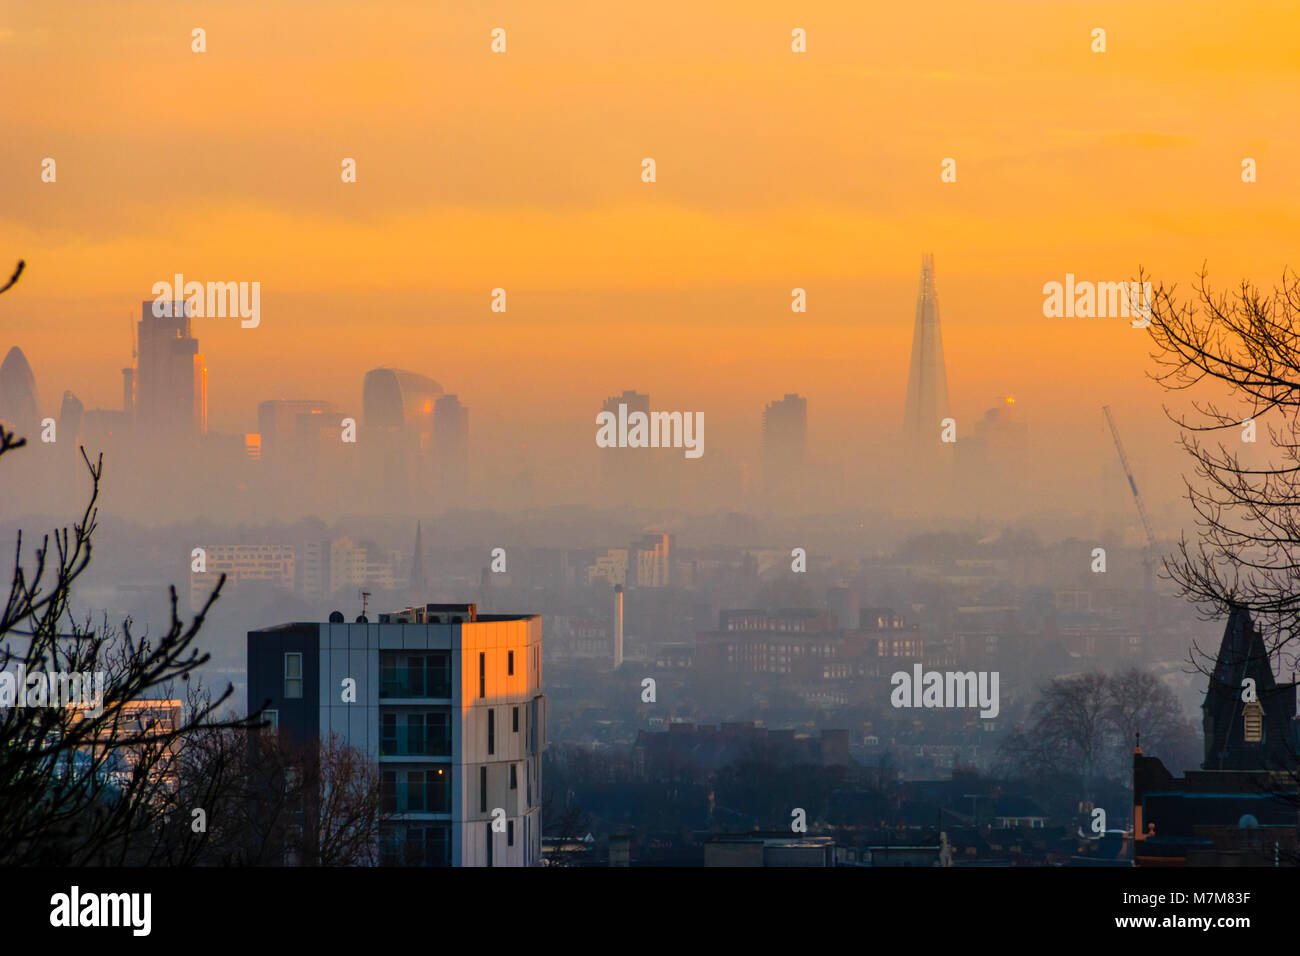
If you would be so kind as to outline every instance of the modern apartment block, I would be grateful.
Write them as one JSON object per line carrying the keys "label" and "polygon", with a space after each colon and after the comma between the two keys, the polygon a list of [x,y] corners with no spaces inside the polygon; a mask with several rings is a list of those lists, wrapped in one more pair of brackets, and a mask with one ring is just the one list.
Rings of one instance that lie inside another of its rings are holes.
{"label": "modern apartment block", "polygon": [[[545,698],[542,692],[542,620],[540,615],[479,615],[475,604],[428,604],[379,615],[378,622],[345,623],[339,611],[326,623],[292,623],[248,632],[248,708],[267,706],[277,732],[299,742],[323,739],[333,732],[371,757],[381,773],[385,814],[381,859],[394,864],[469,866],[528,866],[541,864],[541,755],[545,745]],[[355,696],[348,694],[349,678],[355,681]]]}

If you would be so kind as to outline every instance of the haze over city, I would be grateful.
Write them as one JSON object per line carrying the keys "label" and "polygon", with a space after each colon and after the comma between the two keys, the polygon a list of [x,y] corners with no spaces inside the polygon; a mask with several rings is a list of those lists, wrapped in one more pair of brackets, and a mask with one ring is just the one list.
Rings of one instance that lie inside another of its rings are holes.
{"label": "haze over city", "polygon": [[[0,634],[0,867],[59,868],[47,922],[56,929],[109,919],[110,894],[68,880],[99,866],[110,889],[134,871],[175,922],[179,887],[146,882],[176,870],[330,870],[329,899],[366,912],[394,883],[357,887],[352,872],[369,867],[1038,867],[1055,872],[1017,900],[1017,918],[1056,913],[1068,895],[1094,923],[1189,901],[1145,898],[1128,879],[1054,871],[1300,866],[1300,718],[1297,712],[1300,455],[1299,60],[1295,3],[1073,2],[734,4],[499,3],[124,0],[14,5],[0,14],[0,108],[0,541],[0,575],[12,582]],[[1207,879],[1173,927],[1245,925],[1263,910]],[[251,876],[248,910],[324,897],[299,874],[271,893]],[[992,879],[919,902],[960,895],[973,912],[1005,913],[1005,886]],[[149,935],[148,891],[121,910]]]}

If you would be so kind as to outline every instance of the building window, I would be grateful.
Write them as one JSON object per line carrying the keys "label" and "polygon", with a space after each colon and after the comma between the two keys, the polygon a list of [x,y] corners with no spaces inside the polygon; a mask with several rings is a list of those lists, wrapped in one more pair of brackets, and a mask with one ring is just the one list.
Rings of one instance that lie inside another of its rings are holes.
{"label": "building window", "polygon": [[493,840],[492,825],[489,821],[485,826],[486,840],[486,867],[493,867]]}
{"label": "building window", "polygon": [[485,652],[479,652],[479,698],[485,698]]}
{"label": "building window", "polygon": [[512,707],[512,731],[518,734],[519,728],[519,710],[518,706]]}
{"label": "building window", "polygon": [[397,796],[396,771],[386,771],[381,774],[381,811],[388,813],[397,813]]}
{"label": "building window", "polygon": [[507,844],[510,848],[514,846],[514,820],[507,820]]}
{"label": "building window", "polygon": [[420,698],[424,697],[445,698],[451,696],[450,655],[446,651],[424,654],[380,653],[380,698]]}
{"label": "building window", "polygon": [[495,708],[489,708],[488,713],[487,738],[487,752],[490,756],[494,754],[495,738]]}
{"label": "building window", "polygon": [[1243,723],[1244,741],[1248,743],[1258,743],[1262,741],[1263,735],[1263,708],[1257,701],[1251,701],[1243,708]]}
{"label": "building window", "polygon": [[381,729],[380,756],[396,755],[398,751],[397,713],[383,713],[381,717]]}
{"label": "building window", "polygon": [[508,676],[514,676],[514,653],[511,649],[508,653]]}
{"label": "building window", "polygon": [[450,756],[450,715],[443,711],[431,712],[411,712],[405,714],[388,712],[380,714],[380,756]]}
{"label": "building window", "polygon": [[510,790],[517,790],[517,764],[510,764]]}
{"label": "building window", "polygon": [[487,766],[480,766],[480,812],[487,812]]}
{"label": "building window", "polygon": [[406,827],[405,856],[406,866],[448,866],[448,830],[445,824],[432,824],[422,827],[410,826]]}
{"label": "building window", "polygon": [[284,695],[286,699],[301,699],[303,695],[302,652],[289,652],[284,655]]}
{"label": "building window", "polygon": [[423,771],[407,773],[407,800],[405,809],[409,812],[424,812],[427,808],[425,785],[425,775]]}
{"label": "building window", "polygon": [[265,710],[262,717],[266,721],[267,725],[264,729],[266,733],[273,735],[278,734],[278,719],[279,717],[278,710]]}

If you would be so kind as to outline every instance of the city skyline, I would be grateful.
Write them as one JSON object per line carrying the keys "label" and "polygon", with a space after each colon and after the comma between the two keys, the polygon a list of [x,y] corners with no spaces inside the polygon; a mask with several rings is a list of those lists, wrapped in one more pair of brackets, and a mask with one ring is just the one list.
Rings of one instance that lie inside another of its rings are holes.
{"label": "city skyline", "polygon": [[[633,924],[624,907],[552,906],[544,892],[627,867],[665,886],[690,868],[837,868],[860,891],[937,880],[937,895],[903,889],[882,896],[916,937],[940,910],[996,943],[1043,923],[1049,932],[1278,927],[1277,872],[1300,864],[1300,262],[1290,257],[1300,216],[1300,0],[1174,0],[684,3],[185,0],[17,1],[0,11],[0,87],[7,90],[0,183],[0,522],[9,592],[0,621],[0,864],[15,875],[15,926],[185,940],[376,943],[414,881],[451,890],[449,926],[465,921],[451,868],[534,870],[511,914],[574,917],[586,935]],[[1027,894],[1003,881],[1027,868],[1042,876]]]}
{"label": "city skyline", "polygon": [[[942,262],[949,385],[959,426],[978,419],[996,396],[1013,394],[1057,470],[1044,485],[1064,483],[1107,449],[1095,410],[1112,403],[1162,475],[1176,462],[1139,333],[1102,319],[1045,320],[1041,287],[1069,273],[1102,281],[1131,280],[1141,266],[1182,284],[1206,261],[1213,279],[1272,281],[1286,264],[1300,133],[1275,121],[1277,97],[1297,90],[1295,57],[1274,25],[1286,4],[1266,2],[1238,12],[1160,1],[1136,11],[1103,3],[1093,15],[1122,17],[1104,54],[1091,51],[1093,23],[1048,4],[938,5],[934,16],[901,8],[882,17],[842,2],[807,16],[808,54],[789,53],[790,12],[763,6],[741,22],[693,9],[691,31],[669,29],[670,11],[540,12],[507,6],[518,32],[505,55],[490,54],[491,21],[476,11],[400,9],[401,37],[326,3],[307,23],[241,2],[210,11],[208,52],[193,54],[183,14],[138,1],[113,14],[24,7],[0,31],[0,78],[16,88],[28,70],[53,75],[72,63],[95,97],[65,96],[60,82],[37,84],[11,112],[12,148],[0,160],[10,199],[0,221],[30,267],[9,296],[16,318],[0,345],[20,344],[45,385],[73,391],[88,409],[117,407],[129,311],[151,285],[178,272],[195,279],[260,281],[263,321],[247,329],[236,319],[195,319],[209,368],[210,431],[246,433],[262,399],[312,397],[359,409],[356,371],[435,354],[462,368],[510,367],[512,389],[479,375],[455,386],[487,448],[517,448],[536,434],[561,447],[596,397],[635,387],[709,413],[718,452],[757,461],[753,409],[790,390],[813,402],[809,453],[830,461],[846,433],[874,446],[895,439],[911,330],[897,324],[914,307],[915,254],[930,248]],[[582,102],[605,118],[597,132],[566,107],[553,127],[539,120],[579,73],[603,78]],[[681,63],[681,71],[652,82],[619,66],[653,54]],[[1194,21],[1217,36],[1214,70],[1233,70],[1233,91],[1201,69],[1208,55]],[[725,140],[700,124],[694,98],[703,88],[710,114],[729,116]],[[974,36],[996,36],[1002,67],[992,71]],[[718,83],[718,56],[747,77],[741,86]],[[1241,182],[1242,157],[1259,161],[1258,182]],[[59,161],[57,182],[40,181],[40,159]],[[644,156],[659,161],[656,183],[639,180]],[[357,182],[340,182],[339,163],[356,158]],[[789,311],[793,288],[807,291],[807,313]],[[956,160],[956,182],[941,181],[944,158]],[[496,288],[508,293],[507,312],[491,311]],[[280,96],[251,95],[298,76]],[[1202,197],[1195,215],[1182,208],[1187,194]]]}

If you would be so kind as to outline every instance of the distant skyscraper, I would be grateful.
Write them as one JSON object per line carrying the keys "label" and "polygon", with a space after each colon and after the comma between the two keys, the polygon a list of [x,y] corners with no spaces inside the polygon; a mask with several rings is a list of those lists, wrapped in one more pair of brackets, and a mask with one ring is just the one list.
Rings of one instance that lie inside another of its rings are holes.
{"label": "distant skyscraper", "polygon": [[191,307],[188,302],[176,301],[164,305],[162,317],[153,313],[153,299],[142,303],[142,317],[137,327],[138,359],[134,385],[136,423],[148,433],[176,435],[202,435],[207,431],[207,374],[203,355],[198,350],[198,340],[192,335],[190,320]]}
{"label": "distant skyscraper", "polygon": [[944,447],[940,441],[941,421],[949,415],[947,384],[932,254],[924,254],[918,293],[905,411],[904,436],[912,460],[936,460]]}
{"label": "distant skyscraper", "polygon": [[434,450],[437,460],[437,478],[440,490],[445,498],[457,499],[464,493],[468,470],[469,444],[468,408],[462,405],[455,394],[444,394],[435,403],[433,428],[434,434]]}
{"label": "distant skyscraper", "polygon": [[364,424],[369,430],[377,428],[400,430],[418,438],[432,433],[435,401],[443,394],[443,387],[431,378],[417,373],[390,367],[383,367],[367,371],[363,383],[363,402]]}
{"label": "distant skyscraper", "polygon": [[[608,500],[619,505],[642,504],[656,489],[659,459],[648,449],[620,448],[600,449],[601,473],[605,495]],[[602,403],[602,411],[612,413],[619,421],[619,406],[625,404],[627,417],[638,410],[648,416],[650,412],[650,398],[648,394],[626,389],[622,394],[608,398]]]}
{"label": "distant skyscraper", "polygon": [[628,415],[635,411],[640,411],[647,415],[649,414],[649,395],[626,389],[621,395],[607,398],[602,406],[602,411],[609,412],[618,417],[620,404],[626,405]]}
{"label": "distant skyscraper", "polygon": [[1027,425],[1018,419],[1014,397],[1006,396],[977,420],[956,445],[955,470],[962,489],[964,502],[982,512],[1003,513],[1024,507],[1028,501],[1030,456]]}
{"label": "distant skyscraper", "polygon": [[35,437],[24,434],[30,429],[35,429],[39,422],[39,416],[35,381],[33,372],[23,352],[16,346],[10,349],[0,367],[0,418],[11,430],[18,429],[18,437],[26,437],[30,440]]}
{"label": "distant skyscraper", "polygon": [[136,369],[132,366],[122,369],[123,387],[122,412],[126,422],[130,422],[134,415],[136,398],[135,383]]}
{"label": "distant skyscraper", "polygon": [[806,456],[807,400],[794,393],[787,393],[781,400],[768,403],[763,414],[763,440],[762,445],[765,489],[770,499],[798,495]]}
{"label": "distant skyscraper", "polygon": [[62,400],[58,422],[58,434],[65,439],[75,439],[79,433],[84,412],[84,405],[70,390],[64,392]]}
{"label": "distant skyscraper", "polygon": [[321,425],[330,427],[332,439],[337,442],[337,432],[341,420],[333,403],[322,400],[277,400],[262,401],[258,407],[258,423],[262,455],[266,460],[276,462],[287,458],[300,468],[304,459],[315,461]]}

